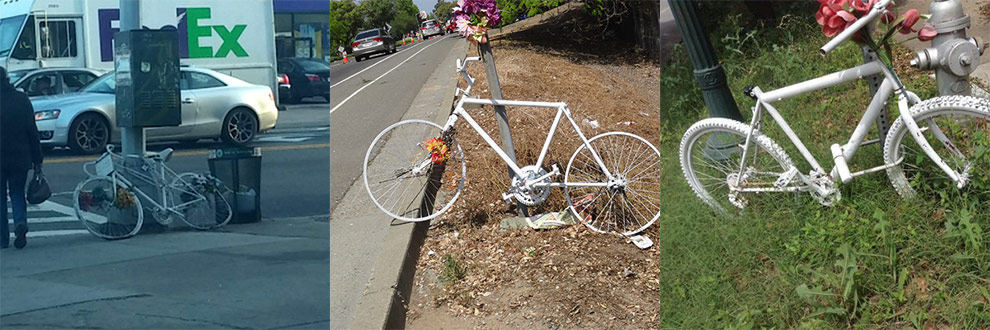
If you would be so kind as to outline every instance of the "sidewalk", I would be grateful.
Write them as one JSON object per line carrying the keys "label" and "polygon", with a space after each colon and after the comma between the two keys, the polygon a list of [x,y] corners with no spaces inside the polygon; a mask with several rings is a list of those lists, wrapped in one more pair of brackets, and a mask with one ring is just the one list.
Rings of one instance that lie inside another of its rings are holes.
{"label": "sidewalk", "polygon": [[233,224],[216,231],[175,231],[157,234],[141,234],[121,241],[106,241],[90,235],[57,236],[29,239],[28,247],[22,250],[12,248],[0,250],[0,328],[205,328],[328,329],[329,264],[327,218],[268,219],[252,224]]}

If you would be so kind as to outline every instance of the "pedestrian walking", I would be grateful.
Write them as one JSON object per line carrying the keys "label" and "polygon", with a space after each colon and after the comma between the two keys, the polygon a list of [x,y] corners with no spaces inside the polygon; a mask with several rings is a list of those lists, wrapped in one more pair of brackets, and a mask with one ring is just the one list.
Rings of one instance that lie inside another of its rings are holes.
{"label": "pedestrian walking", "polygon": [[33,169],[35,174],[41,172],[42,157],[38,132],[34,117],[34,110],[27,95],[16,90],[10,83],[6,70],[0,66],[0,223],[0,249],[9,247],[8,196],[10,201],[15,229],[14,247],[20,249],[26,246],[26,235],[28,231],[27,221],[25,189],[28,177],[28,170]]}

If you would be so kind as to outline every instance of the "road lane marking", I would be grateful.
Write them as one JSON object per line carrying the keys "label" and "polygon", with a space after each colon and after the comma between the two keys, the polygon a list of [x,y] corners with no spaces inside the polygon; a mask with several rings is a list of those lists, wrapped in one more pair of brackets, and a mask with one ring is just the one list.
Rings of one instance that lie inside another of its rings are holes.
{"label": "road lane marking", "polygon": [[434,42],[430,44],[425,46],[420,50],[415,53],[391,69],[381,75],[370,82],[365,84],[342,101],[338,105],[334,107],[329,111],[332,116],[332,113],[343,105],[349,100],[356,95],[369,86],[373,85],[378,80],[400,67],[421,52],[434,45],[439,42]]}
{"label": "road lane marking", "polygon": [[[330,86],[331,89],[350,79],[351,78],[356,76],[384,62],[384,58],[383,60],[379,61],[364,69]],[[412,48],[408,48],[398,52],[393,55],[396,55]],[[391,56],[386,56],[389,57]]]}
{"label": "road lane marking", "polygon": [[[302,149],[309,149],[330,148],[330,143],[323,143],[321,144],[286,145],[278,146],[273,146],[261,147],[261,151],[278,151]],[[99,156],[88,156],[84,157],[75,157],[46,160],[45,163],[62,163],[85,162],[97,160]],[[190,156],[207,155],[207,150],[198,150],[196,151],[185,151],[173,153],[173,157],[183,157]]]}

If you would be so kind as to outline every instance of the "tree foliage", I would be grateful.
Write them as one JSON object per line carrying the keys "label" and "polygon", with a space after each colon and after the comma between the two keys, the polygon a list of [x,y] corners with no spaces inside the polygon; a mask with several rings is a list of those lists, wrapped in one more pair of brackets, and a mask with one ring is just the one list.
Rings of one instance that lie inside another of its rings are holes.
{"label": "tree foliage", "polygon": [[508,25],[520,19],[537,15],[560,5],[561,0],[497,0],[497,4],[501,10],[503,19],[502,25]]}
{"label": "tree foliage", "polygon": [[362,20],[354,0],[333,0],[330,4],[330,35],[331,47],[335,50],[339,45],[347,48],[353,38],[361,27],[359,22]]}
{"label": "tree foliage", "polygon": [[452,17],[453,8],[457,6],[456,1],[447,1],[439,0],[434,7],[434,11],[433,12],[436,19],[440,22],[445,22]]}

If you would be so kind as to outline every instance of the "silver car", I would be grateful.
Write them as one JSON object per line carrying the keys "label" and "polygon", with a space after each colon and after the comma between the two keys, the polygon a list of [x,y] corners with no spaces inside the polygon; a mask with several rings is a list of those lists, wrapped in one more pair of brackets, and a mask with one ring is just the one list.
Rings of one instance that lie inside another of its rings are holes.
{"label": "silver car", "polygon": [[[254,85],[233,77],[207,69],[182,67],[180,77],[182,125],[172,127],[155,127],[146,129],[147,141],[178,141],[191,143],[203,138],[220,139],[229,144],[242,145],[249,143],[258,133],[271,129],[276,125],[278,114],[271,89],[266,86]],[[36,122],[43,147],[67,146],[75,152],[86,154],[102,153],[107,143],[120,142],[120,131],[115,122],[115,73],[110,72],[82,88],[78,93],[32,99]]]}
{"label": "silver car", "polygon": [[364,58],[369,57],[374,54],[381,53],[388,54],[397,52],[395,41],[391,36],[382,29],[373,29],[360,32],[357,34],[352,45],[352,54],[359,63]]}
{"label": "silver car", "polygon": [[439,22],[435,20],[432,19],[424,21],[420,24],[420,28],[422,35],[423,33],[424,38],[427,38],[438,35],[444,35],[444,31],[441,27]]}
{"label": "silver car", "polygon": [[19,70],[9,72],[9,76],[13,86],[27,94],[30,97],[45,96],[76,92],[82,87],[106,72],[85,68],[76,68],[60,67],[58,68],[50,68]]}

